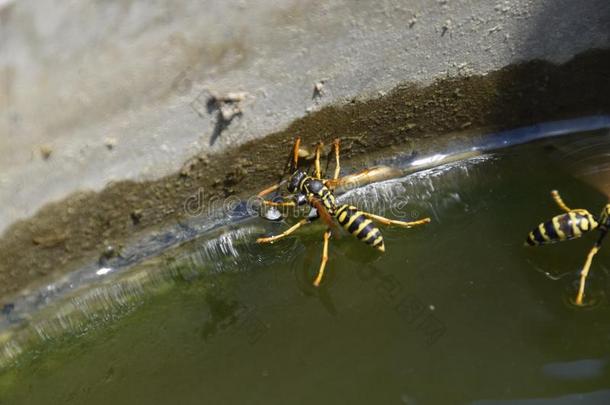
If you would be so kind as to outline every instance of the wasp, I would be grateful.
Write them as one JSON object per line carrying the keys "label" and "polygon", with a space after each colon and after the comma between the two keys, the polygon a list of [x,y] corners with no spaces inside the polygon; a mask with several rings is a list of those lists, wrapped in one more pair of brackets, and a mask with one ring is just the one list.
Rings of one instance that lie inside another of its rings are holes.
{"label": "wasp", "polygon": [[565,213],[558,215],[547,221],[540,224],[529,233],[525,243],[526,246],[535,246],[575,239],[579,238],[588,232],[596,230],[600,231],[598,238],[588,254],[584,265],[580,273],[580,278],[579,287],[575,302],[578,305],[582,305],[584,294],[586,281],[593,258],[598,252],[610,226],[610,204],[606,204],[598,218],[585,209],[571,209],[564,202],[557,190],[552,190],[551,195],[555,202]]}
{"label": "wasp", "polygon": [[[430,218],[409,222],[394,220],[360,210],[355,206],[337,203],[334,191],[338,186],[356,185],[365,181],[375,181],[386,178],[396,172],[386,167],[366,169],[358,173],[339,178],[341,168],[340,163],[340,139],[334,139],[332,151],[336,160],[333,179],[323,179],[321,174],[320,157],[323,145],[320,141],[316,146],[313,176],[308,174],[304,171],[298,168],[299,157],[307,156],[300,147],[301,138],[296,138],[292,153],[291,165],[292,173],[287,183],[288,196],[282,197],[280,201],[263,200],[263,204],[271,206],[297,207],[307,204],[312,208],[312,215],[302,219],[282,233],[268,237],[257,238],[258,243],[272,243],[291,234],[301,227],[320,218],[327,227],[323,235],[323,247],[321,261],[317,276],[313,282],[314,286],[318,287],[322,281],[328,259],[329,241],[333,232],[338,232],[338,224],[349,233],[361,241],[381,252],[385,251],[384,239],[381,232],[375,223],[386,225],[394,225],[408,228],[429,223]],[[281,182],[260,192],[257,196],[262,197],[280,188],[283,183]]]}

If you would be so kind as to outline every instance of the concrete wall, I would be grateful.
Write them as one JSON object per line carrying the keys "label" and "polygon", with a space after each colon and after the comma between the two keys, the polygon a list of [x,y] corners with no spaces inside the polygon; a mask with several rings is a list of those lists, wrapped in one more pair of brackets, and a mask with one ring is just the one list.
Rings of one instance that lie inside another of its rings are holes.
{"label": "concrete wall", "polygon": [[[77,190],[103,188],[108,182],[124,179],[151,179],[179,170],[188,158],[198,153],[213,154],[286,127],[292,120],[329,104],[341,104],[350,99],[374,97],[402,83],[426,84],[442,77],[488,72],[512,63],[539,58],[559,63],[586,49],[608,47],[610,40],[610,3],[606,0],[518,0],[504,1],[468,0],[352,1],[240,0],[130,1],[0,0],[0,232],[17,219],[30,216],[46,202],[58,200]],[[228,122],[219,122],[219,114],[208,103],[211,94],[224,95],[231,92],[247,92],[239,106],[243,114]],[[324,80],[321,94],[314,95],[314,84]]]}

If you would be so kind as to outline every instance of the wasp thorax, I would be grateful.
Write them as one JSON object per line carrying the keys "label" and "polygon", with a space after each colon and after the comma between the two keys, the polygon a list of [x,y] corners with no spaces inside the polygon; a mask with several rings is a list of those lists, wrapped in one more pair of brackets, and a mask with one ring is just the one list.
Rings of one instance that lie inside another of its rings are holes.
{"label": "wasp thorax", "polygon": [[300,182],[301,182],[306,175],[307,174],[303,172],[298,170],[294,172],[290,178],[287,188],[289,192],[293,193],[298,190]]}

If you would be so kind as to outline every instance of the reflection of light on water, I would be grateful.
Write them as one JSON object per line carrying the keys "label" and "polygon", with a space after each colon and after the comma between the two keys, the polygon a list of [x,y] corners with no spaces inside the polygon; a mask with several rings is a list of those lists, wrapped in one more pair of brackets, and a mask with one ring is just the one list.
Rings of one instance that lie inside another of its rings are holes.
{"label": "reflection of light on water", "polygon": [[114,269],[107,267],[103,267],[105,268],[100,268],[100,269],[96,271],[96,275],[101,276],[105,275],[111,272]]}
{"label": "reflection of light on water", "polygon": [[444,160],[447,155],[445,154],[436,154],[431,156],[415,160],[409,165],[413,167],[432,165],[440,162]]}
{"label": "reflection of light on water", "polygon": [[[155,295],[171,287],[177,278],[181,280],[187,279],[182,271],[177,275],[162,257],[157,257],[126,270],[120,271],[113,267],[99,267],[91,273],[98,277],[96,282],[71,291],[60,300],[50,300],[46,294],[56,292],[56,284],[50,284],[44,287],[45,293],[39,292],[30,299],[39,302],[46,302],[45,307],[39,307],[38,311],[28,312],[13,310],[6,314],[4,320],[6,327],[0,335],[0,368],[10,364],[31,345],[53,339],[66,333],[77,334],[115,320],[137,307],[147,295]],[[254,233],[262,233],[259,227],[244,226],[234,230],[225,230],[199,242],[199,246],[184,253],[174,252],[171,256],[177,255],[176,261],[194,271],[205,269],[223,270],[248,268],[247,263],[251,258],[244,246],[252,242]]]}
{"label": "reflection of light on water", "polygon": [[266,219],[272,221],[276,221],[281,219],[282,217],[282,213],[275,207],[271,206],[266,209],[263,214]]}
{"label": "reflection of light on water", "polygon": [[256,226],[243,226],[243,227],[231,230],[227,230],[218,236],[193,245],[178,256],[172,266],[176,272],[187,278],[191,278],[201,272],[237,272],[246,270],[251,271],[256,264],[263,263],[267,266],[271,265],[274,261],[283,262],[290,254],[294,253],[295,245],[286,248],[282,255],[267,258],[269,246],[261,246],[255,242],[256,238],[264,234],[266,229]]}
{"label": "reflection of light on water", "polygon": [[[44,342],[66,333],[78,334],[117,318],[137,307],[146,295],[154,295],[171,287],[177,280],[190,280],[204,273],[227,272],[251,270],[254,264],[262,262],[263,250],[254,242],[257,236],[265,232],[264,228],[250,224],[244,224],[233,229],[228,227],[220,228],[215,232],[176,249],[167,251],[164,256],[154,257],[128,269],[122,269],[108,266],[98,267],[90,273],[95,274],[97,281],[86,285],[82,285],[76,290],[70,290],[60,299],[54,300],[57,284],[49,284],[30,298],[34,301],[47,304],[36,311],[21,311],[11,309],[2,321],[6,324],[4,331],[0,336],[0,368],[8,365],[28,347],[37,342]],[[283,254],[288,255],[293,250],[289,248]]]}
{"label": "reflection of light on water", "polygon": [[584,359],[568,362],[556,362],[545,364],[543,367],[543,372],[544,374],[554,378],[566,380],[574,380],[598,378],[604,374],[607,365],[607,361],[603,359]]}
{"label": "reflection of light on water", "polygon": [[596,391],[570,394],[558,397],[544,398],[531,398],[521,399],[499,400],[477,400],[470,403],[472,405],[571,405],[576,403],[587,404],[606,404],[610,403],[610,390],[605,389]]}
{"label": "reflection of light on water", "polygon": [[[494,155],[480,155],[467,159],[449,163],[416,172],[400,178],[382,181],[354,189],[348,191],[337,198],[337,202],[352,204],[363,210],[373,212],[383,212],[389,210],[395,216],[406,218],[412,212],[402,212],[407,205],[419,206],[423,210],[417,210],[422,214],[429,211],[434,212],[439,209],[444,210],[448,205],[463,204],[461,194],[465,188],[463,184],[464,178],[471,175],[471,169],[481,163],[494,159]],[[447,156],[438,154],[432,157],[437,163]],[[431,160],[427,158],[418,161],[420,165],[429,165]]]}

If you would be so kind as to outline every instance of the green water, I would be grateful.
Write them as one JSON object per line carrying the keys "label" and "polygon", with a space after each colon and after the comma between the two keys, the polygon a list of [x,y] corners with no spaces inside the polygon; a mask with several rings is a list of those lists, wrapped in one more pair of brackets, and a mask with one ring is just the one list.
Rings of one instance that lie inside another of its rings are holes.
{"label": "green water", "polygon": [[[168,292],[144,299],[139,307],[113,324],[48,344],[0,375],[0,404],[271,404],[304,403],[396,404],[589,403],[608,403],[610,396],[610,372],[607,364],[610,342],[610,308],[607,297],[610,249],[600,251],[593,265],[585,309],[570,305],[578,269],[596,236],[545,247],[525,248],[523,242],[531,227],[560,213],[549,197],[549,190],[558,188],[569,205],[598,212],[607,200],[599,191],[557,169],[557,160],[550,157],[546,143],[507,150],[484,162],[413,180],[405,188],[408,213],[432,216],[432,224],[411,230],[383,228],[387,252],[381,256],[348,235],[332,241],[327,276],[319,290],[310,285],[317,270],[321,248],[321,233],[311,228],[268,247],[245,243],[251,264],[225,262],[227,271],[208,272],[206,276],[178,281]],[[286,227],[258,219],[246,226],[263,226],[276,231]],[[200,245],[194,243],[189,248],[195,253]]]}

